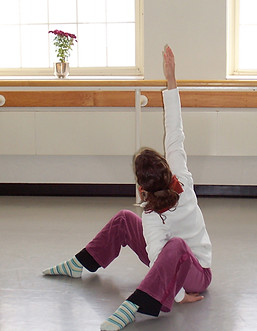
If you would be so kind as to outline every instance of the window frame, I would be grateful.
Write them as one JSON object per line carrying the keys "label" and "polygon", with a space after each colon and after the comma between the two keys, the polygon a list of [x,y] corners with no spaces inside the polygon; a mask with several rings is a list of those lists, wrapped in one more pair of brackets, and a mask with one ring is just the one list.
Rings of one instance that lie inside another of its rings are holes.
{"label": "window frame", "polygon": [[227,52],[226,69],[227,67],[226,77],[229,79],[256,79],[257,75],[257,68],[255,71],[251,70],[243,69],[239,69],[239,22],[240,0],[227,0]]}
{"label": "window frame", "polygon": [[[143,39],[144,35],[143,30],[144,24],[143,20],[144,14],[144,0],[135,0],[135,66],[127,67],[119,67],[121,66],[113,67],[70,67],[70,72],[69,77],[72,76],[80,78],[87,77],[115,77],[125,76],[132,77],[143,77],[144,73],[144,69],[143,58],[144,60]],[[0,77],[4,78],[21,77],[29,77],[33,78],[40,77],[46,78],[53,75],[53,67],[51,68],[0,68]]]}

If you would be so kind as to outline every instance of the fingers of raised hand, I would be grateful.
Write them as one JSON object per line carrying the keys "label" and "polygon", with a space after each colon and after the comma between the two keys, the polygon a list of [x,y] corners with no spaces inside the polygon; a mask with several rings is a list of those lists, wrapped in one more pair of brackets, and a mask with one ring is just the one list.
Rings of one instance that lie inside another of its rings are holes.
{"label": "fingers of raised hand", "polygon": [[164,49],[164,54],[167,58],[172,59],[174,58],[174,55],[170,47],[171,46],[166,45]]}

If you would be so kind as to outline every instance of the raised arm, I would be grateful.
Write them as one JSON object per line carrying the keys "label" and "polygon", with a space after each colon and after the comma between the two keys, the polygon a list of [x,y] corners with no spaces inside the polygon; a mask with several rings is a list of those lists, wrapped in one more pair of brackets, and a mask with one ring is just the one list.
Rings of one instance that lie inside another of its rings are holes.
{"label": "raised arm", "polygon": [[179,94],[177,88],[175,73],[175,62],[174,55],[170,47],[166,46],[163,53],[163,68],[165,77],[167,81],[168,90],[163,91],[163,97],[165,113],[165,148],[166,158],[169,164],[172,171],[176,176],[181,177],[192,177],[187,168],[187,159],[186,154],[184,148],[184,136],[181,112],[181,107]]}

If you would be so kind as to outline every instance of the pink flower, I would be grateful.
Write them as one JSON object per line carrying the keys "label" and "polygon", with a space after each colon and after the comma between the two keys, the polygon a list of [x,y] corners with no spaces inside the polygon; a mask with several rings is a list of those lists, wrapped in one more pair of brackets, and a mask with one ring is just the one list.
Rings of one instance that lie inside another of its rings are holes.
{"label": "pink flower", "polygon": [[76,43],[77,42],[76,38],[77,38],[75,34],[67,33],[69,32],[64,32],[60,30],[57,30],[57,29],[53,31],[49,31],[48,33],[52,33],[56,35],[62,36],[67,38],[71,37],[69,38],[75,39]]}
{"label": "pink flower", "polygon": [[61,62],[66,62],[68,58],[70,55],[70,51],[72,50],[72,46],[74,46],[74,40],[77,42],[75,33],[73,34],[59,30],[55,29],[57,30],[52,31],[48,31],[48,33],[53,33],[55,36],[53,42],[54,40],[54,46],[56,46],[56,50],[58,59],[60,59]]}
{"label": "pink flower", "polygon": [[77,38],[75,34],[69,34],[69,35],[73,40],[74,38],[76,42],[77,41],[76,38]]}

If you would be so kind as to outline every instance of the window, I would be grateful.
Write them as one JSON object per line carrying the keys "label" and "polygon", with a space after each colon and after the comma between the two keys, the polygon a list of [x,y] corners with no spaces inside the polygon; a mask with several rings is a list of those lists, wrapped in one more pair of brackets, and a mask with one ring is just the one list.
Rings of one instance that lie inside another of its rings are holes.
{"label": "window", "polygon": [[33,0],[0,0],[0,29],[2,49],[0,53],[0,75],[52,75],[53,69],[53,63],[57,61],[53,41],[54,35],[47,32],[56,29],[75,34],[78,41],[73,47],[69,61],[71,69],[70,75],[142,75],[142,50],[143,42],[142,27],[143,11],[142,6],[143,0]]}
{"label": "window", "polygon": [[231,75],[238,76],[257,76],[257,42],[256,38],[257,34],[257,0],[227,0],[228,8],[227,6],[228,16],[228,33],[227,37],[228,42],[227,47],[228,47],[227,58],[227,73],[231,78]]}

